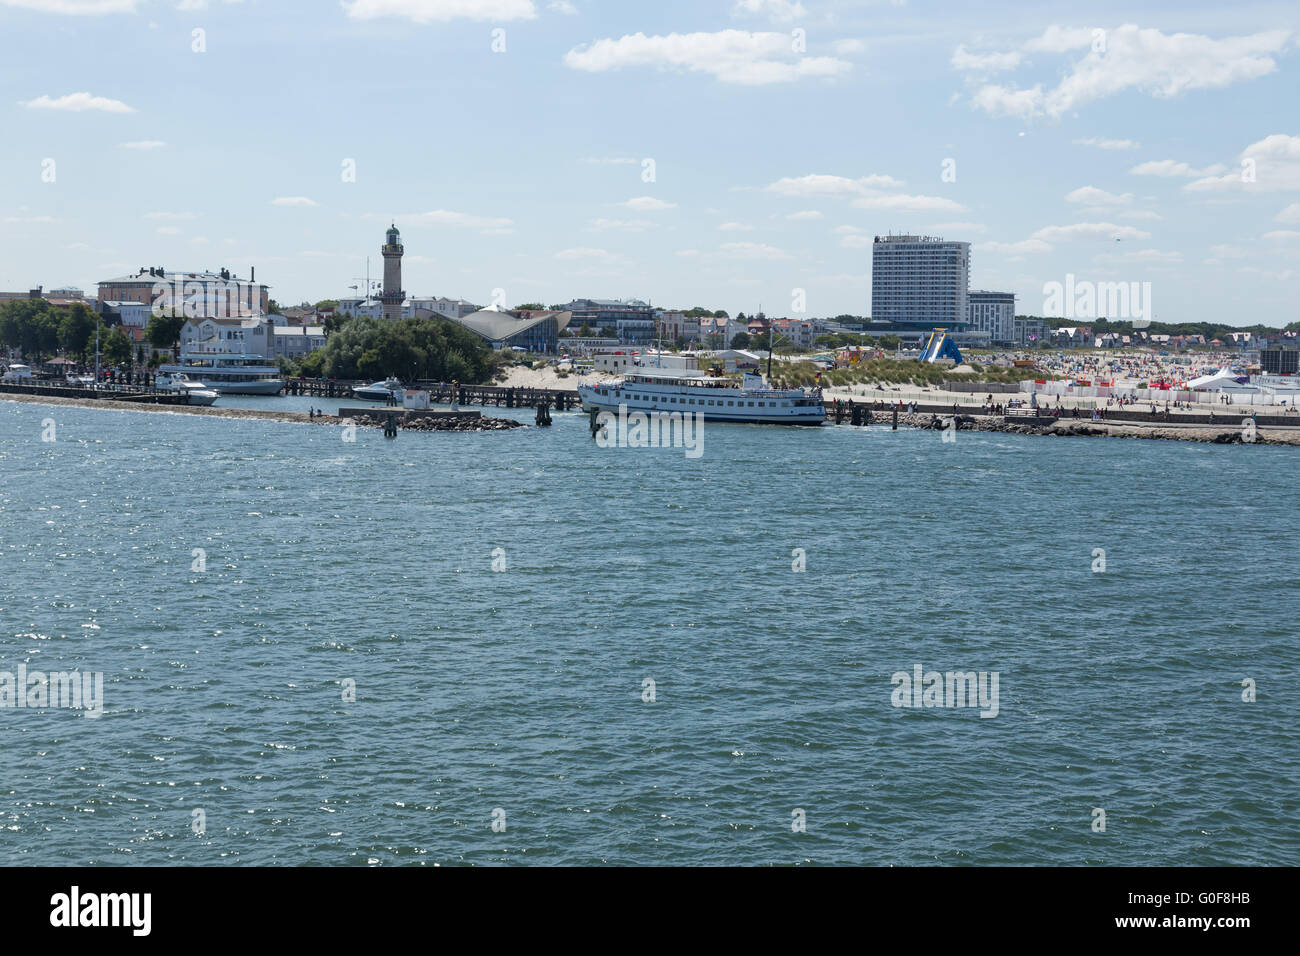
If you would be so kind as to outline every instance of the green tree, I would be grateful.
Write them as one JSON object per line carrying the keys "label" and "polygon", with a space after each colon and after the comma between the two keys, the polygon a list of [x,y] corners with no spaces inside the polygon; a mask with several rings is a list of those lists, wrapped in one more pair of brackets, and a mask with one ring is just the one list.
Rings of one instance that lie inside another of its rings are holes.
{"label": "green tree", "polygon": [[109,333],[103,344],[103,353],[109,363],[117,365],[125,364],[130,361],[132,341],[130,337],[125,333],[121,327],[114,327]]}
{"label": "green tree", "polygon": [[479,337],[460,326],[442,319],[411,318],[393,322],[355,317],[342,325],[329,339],[325,347],[303,360],[300,367],[304,373],[344,379],[396,377],[406,380],[417,378],[468,383],[488,381],[494,374],[499,360]]}
{"label": "green tree", "polygon": [[541,303],[531,302],[515,306],[514,309],[519,310],[541,311],[545,311],[546,307]]}
{"label": "green tree", "polygon": [[731,348],[738,349],[745,349],[749,347],[750,343],[750,336],[745,332],[738,332],[732,338],[730,344]]}
{"label": "green tree", "polygon": [[156,312],[151,316],[144,336],[155,349],[175,349],[186,321],[185,316],[176,314],[174,310],[171,314],[164,312]]}
{"label": "green tree", "polygon": [[77,302],[59,322],[59,343],[66,355],[85,356],[95,329],[95,316],[85,304]]}

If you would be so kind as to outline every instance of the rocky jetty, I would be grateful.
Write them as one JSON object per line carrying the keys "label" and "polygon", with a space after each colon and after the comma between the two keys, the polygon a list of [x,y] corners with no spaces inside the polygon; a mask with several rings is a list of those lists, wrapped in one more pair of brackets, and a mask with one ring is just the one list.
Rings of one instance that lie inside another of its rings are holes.
{"label": "rocky jetty", "polygon": [[[408,416],[404,417],[399,414],[394,416],[401,431],[435,431],[474,432],[494,430],[507,430],[522,427],[526,424],[515,419],[482,417],[422,417]],[[387,420],[387,414],[374,414],[354,416],[346,420],[364,426],[383,428]]]}
{"label": "rocky jetty", "polygon": [[[1259,427],[1251,437],[1240,427],[1123,423],[1073,419],[1062,419],[1044,424],[1021,422],[999,416],[977,416],[962,414],[905,413],[898,416],[898,425],[930,430],[942,430],[950,427],[949,422],[955,418],[957,431],[972,430],[1027,435],[1112,437],[1189,441],[1218,444],[1300,445],[1300,430]],[[869,413],[872,426],[892,423],[892,411],[877,411]]]}

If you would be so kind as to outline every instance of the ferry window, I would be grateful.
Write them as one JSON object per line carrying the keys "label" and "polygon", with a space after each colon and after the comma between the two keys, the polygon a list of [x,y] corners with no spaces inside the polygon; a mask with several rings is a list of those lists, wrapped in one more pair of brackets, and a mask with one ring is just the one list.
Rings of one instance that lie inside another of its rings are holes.
{"label": "ferry window", "polygon": [[734,401],[728,401],[727,404],[729,406],[734,406]]}

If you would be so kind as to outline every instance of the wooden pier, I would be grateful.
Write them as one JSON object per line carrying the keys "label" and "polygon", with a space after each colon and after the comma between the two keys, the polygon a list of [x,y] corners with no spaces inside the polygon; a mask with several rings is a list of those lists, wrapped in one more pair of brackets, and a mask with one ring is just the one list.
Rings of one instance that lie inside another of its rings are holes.
{"label": "wooden pier", "polygon": [[64,398],[76,398],[135,403],[167,405],[188,405],[186,395],[169,390],[161,390],[143,386],[124,386],[109,388],[82,387],[67,385],[29,385],[10,383],[0,383],[0,392],[15,394]]}

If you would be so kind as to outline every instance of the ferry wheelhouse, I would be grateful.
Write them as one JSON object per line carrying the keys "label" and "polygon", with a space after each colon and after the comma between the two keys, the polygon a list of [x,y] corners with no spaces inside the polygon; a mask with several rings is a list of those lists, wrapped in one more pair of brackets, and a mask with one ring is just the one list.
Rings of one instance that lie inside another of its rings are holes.
{"label": "ferry wheelhouse", "polygon": [[820,389],[775,389],[766,387],[760,375],[747,372],[742,383],[703,372],[639,367],[619,377],[593,385],[579,385],[578,391],[584,410],[618,412],[620,406],[626,406],[628,412],[658,412],[699,413],[708,421],[766,424],[821,425],[825,420],[825,408]]}

